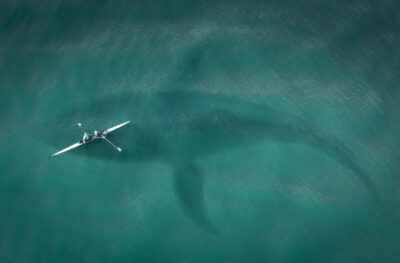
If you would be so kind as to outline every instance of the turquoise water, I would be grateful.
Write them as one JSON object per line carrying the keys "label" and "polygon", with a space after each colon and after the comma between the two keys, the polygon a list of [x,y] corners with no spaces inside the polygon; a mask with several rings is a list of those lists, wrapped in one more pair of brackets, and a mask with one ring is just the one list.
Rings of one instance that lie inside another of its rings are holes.
{"label": "turquoise water", "polygon": [[[0,262],[398,262],[400,258],[399,131],[400,7],[396,1],[336,1],[331,3],[266,1],[207,1],[197,2],[163,1],[48,1],[2,1],[0,8]],[[81,121],[87,131],[106,128],[130,119],[130,124],[108,137],[123,150],[120,154],[105,142],[94,142],[57,157],[49,156],[80,139],[83,133],[75,124]]]}

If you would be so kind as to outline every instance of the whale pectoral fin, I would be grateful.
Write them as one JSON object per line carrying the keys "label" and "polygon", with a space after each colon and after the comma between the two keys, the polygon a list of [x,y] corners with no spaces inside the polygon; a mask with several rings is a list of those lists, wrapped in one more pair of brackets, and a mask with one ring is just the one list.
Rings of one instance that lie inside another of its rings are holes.
{"label": "whale pectoral fin", "polygon": [[191,162],[186,162],[179,165],[175,168],[175,192],[182,209],[195,223],[211,232],[215,234],[218,232],[213,225],[206,215],[205,207],[204,202],[204,194],[203,189],[204,183],[204,179],[197,166]]}

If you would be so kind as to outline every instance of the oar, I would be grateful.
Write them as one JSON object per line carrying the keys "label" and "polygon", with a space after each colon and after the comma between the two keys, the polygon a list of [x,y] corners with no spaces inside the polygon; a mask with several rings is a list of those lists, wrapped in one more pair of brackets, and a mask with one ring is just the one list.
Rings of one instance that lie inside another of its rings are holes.
{"label": "oar", "polygon": [[80,127],[80,129],[84,132],[85,132],[84,128],[83,128],[81,123],[80,122],[76,124],[78,125],[76,126]]}
{"label": "oar", "polygon": [[116,146],[104,136],[101,137],[106,140],[108,142],[115,148],[120,152],[123,150],[121,148]]}

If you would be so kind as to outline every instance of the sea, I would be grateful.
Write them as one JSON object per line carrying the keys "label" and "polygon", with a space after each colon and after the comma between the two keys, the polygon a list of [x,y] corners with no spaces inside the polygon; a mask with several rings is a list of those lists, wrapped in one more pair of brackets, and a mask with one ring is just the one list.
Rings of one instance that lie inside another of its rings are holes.
{"label": "sea", "polygon": [[[351,1],[213,0],[188,1],[168,0],[51,0],[0,0],[0,262],[186,262],[278,262],[287,263],[310,262],[342,263],[351,262],[400,262],[400,2],[395,0],[355,0]],[[123,150],[119,153],[106,140],[97,140],[57,156],[52,154],[80,140],[85,132],[101,131],[126,121],[130,124],[108,134],[107,138]]]}

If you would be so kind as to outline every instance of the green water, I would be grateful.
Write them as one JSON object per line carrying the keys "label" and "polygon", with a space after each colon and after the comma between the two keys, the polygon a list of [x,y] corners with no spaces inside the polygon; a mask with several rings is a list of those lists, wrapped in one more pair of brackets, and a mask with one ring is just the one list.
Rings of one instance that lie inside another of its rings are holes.
{"label": "green water", "polygon": [[[326,3],[311,1],[204,1],[200,2],[160,1],[48,1],[1,1],[0,10],[0,262],[400,262],[399,154],[400,138],[399,91],[400,77],[400,5],[395,1],[337,1]],[[106,128],[130,119],[129,125],[108,137],[124,150],[119,153],[104,141],[90,144],[56,157],[50,155],[80,139],[83,133],[75,124],[81,121],[87,131]]]}

